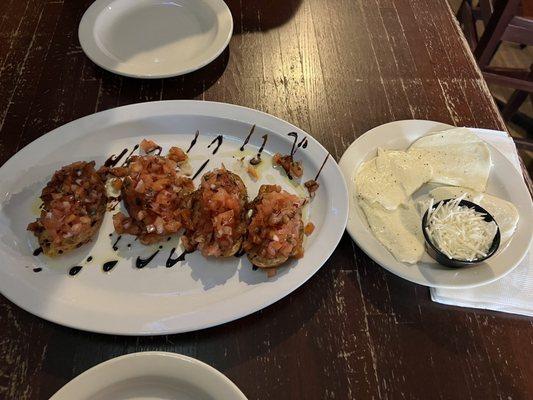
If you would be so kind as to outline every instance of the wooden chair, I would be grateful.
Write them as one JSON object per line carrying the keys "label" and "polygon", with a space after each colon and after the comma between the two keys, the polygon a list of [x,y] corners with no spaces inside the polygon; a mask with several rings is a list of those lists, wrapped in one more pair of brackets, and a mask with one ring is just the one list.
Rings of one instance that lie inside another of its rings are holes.
{"label": "wooden chair", "polygon": [[[496,84],[510,87],[515,89],[507,103],[503,105],[502,113],[503,119],[510,120],[521,105],[533,91],[533,63],[529,70],[512,68],[490,67],[489,64],[502,41],[514,42],[523,45],[533,45],[533,0],[479,0],[476,6],[472,5],[472,0],[463,0],[457,16],[462,25],[467,39],[485,79],[489,82]],[[517,145],[533,150],[533,142],[529,140],[517,140]],[[479,37],[476,28],[476,23],[479,19],[486,25],[483,34]]]}

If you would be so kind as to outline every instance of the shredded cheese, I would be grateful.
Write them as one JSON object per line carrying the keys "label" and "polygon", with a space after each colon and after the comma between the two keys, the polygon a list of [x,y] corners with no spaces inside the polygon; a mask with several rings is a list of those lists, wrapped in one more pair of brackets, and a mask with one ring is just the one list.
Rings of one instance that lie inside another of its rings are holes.
{"label": "shredded cheese", "polygon": [[425,229],[432,243],[443,253],[449,258],[459,260],[472,261],[486,256],[492,244],[498,228],[494,221],[488,222],[484,220],[485,214],[478,212],[474,209],[466,206],[458,205],[466,196],[466,192],[463,195],[447,202],[442,202],[433,210],[433,199],[431,199],[429,206]]}

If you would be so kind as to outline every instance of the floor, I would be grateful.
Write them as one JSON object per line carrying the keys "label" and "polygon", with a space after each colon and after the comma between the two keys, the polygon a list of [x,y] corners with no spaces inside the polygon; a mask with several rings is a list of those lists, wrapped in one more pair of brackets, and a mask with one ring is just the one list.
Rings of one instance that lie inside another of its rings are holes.
{"label": "floor", "polygon": [[[528,68],[533,62],[533,47],[529,46],[521,49],[518,44],[508,43],[502,43],[492,60],[491,65],[497,66],[519,68]],[[488,84],[493,95],[498,99],[504,101],[508,99],[513,91],[509,88]],[[509,131],[512,136],[521,137],[526,137],[528,134],[524,128],[511,122],[507,122],[507,126]],[[533,176],[533,152],[519,151],[522,158],[528,169],[530,176]],[[524,102],[519,111],[529,117],[533,119],[533,96],[529,96],[528,100]],[[453,10],[457,12],[463,0],[448,0]],[[529,132],[529,137],[533,137],[533,132]],[[482,25],[477,28],[482,32]]]}

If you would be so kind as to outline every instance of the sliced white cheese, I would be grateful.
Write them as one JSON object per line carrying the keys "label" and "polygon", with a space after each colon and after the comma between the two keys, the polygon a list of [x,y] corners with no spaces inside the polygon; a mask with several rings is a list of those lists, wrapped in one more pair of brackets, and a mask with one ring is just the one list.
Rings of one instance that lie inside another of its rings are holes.
{"label": "sliced white cheese", "polygon": [[355,179],[355,186],[358,197],[372,203],[376,202],[380,204],[385,208],[389,210],[394,210],[400,205],[406,203],[412,194],[431,178],[431,168],[415,154],[411,154],[401,151],[387,151],[379,149],[378,156],[364,163],[357,172]]}
{"label": "sliced white cheese", "polygon": [[491,160],[490,151],[487,144],[466,128],[456,128],[421,137],[410,146],[408,153],[419,156],[423,160],[431,165],[433,172],[431,182],[467,187],[480,192],[485,190],[491,167]]}
{"label": "sliced white cheese", "polygon": [[519,220],[519,214],[517,209],[512,203],[494,196],[484,193],[479,193],[464,187],[442,186],[434,189],[430,191],[427,198],[419,201],[421,216],[428,208],[428,202],[429,198],[433,199],[435,203],[445,199],[456,198],[466,193],[465,199],[479,205],[492,215],[499,227],[501,236],[501,242],[503,243],[510,239],[515,230]]}
{"label": "sliced white cheese", "polygon": [[512,203],[488,194],[484,194],[479,204],[483,208],[493,216],[500,229],[501,241],[503,243],[510,239],[514,233],[519,220],[519,214],[517,209]]}
{"label": "sliced white cheese", "polygon": [[405,204],[398,207],[394,210],[387,210],[378,203],[369,203],[364,200],[360,200],[359,203],[366,217],[370,228],[375,236],[389,251],[399,262],[416,263],[421,259],[424,253],[424,239],[421,227],[421,219],[415,208],[414,204],[411,200]]}

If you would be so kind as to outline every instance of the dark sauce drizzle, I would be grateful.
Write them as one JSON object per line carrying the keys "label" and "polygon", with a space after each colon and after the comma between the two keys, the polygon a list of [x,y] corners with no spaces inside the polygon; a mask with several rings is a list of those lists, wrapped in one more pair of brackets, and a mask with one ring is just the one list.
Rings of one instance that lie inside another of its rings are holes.
{"label": "dark sauce drizzle", "polygon": [[189,147],[186,152],[188,153],[194,146],[196,144],[198,136],[199,136],[199,130],[197,130],[192,141],[191,142]]}
{"label": "dark sauce drizzle", "polygon": [[160,146],[158,146],[154,148],[147,152],[145,153],[148,154],[155,153],[157,155],[161,155],[162,151],[162,147]]}
{"label": "dark sauce drizzle", "polygon": [[118,204],[119,205],[121,201],[121,198],[117,198],[113,200],[110,200],[115,203],[110,203],[108,206],[108,211],[114,211]]}
{"label": "dark sauce drizzle", "polygon": [[33,268],[33,272],[37,273],[42,271],[42,268],[40,267],[35,267],[37,268]]}
{"label": "dark sauce drizzle", "polygon": [[246,145],[249,141],[255,129],[256,125],[254,124],[251,129],[249,133],[245,139],[241,147],[240,146],[240,151],[244,151],[244,149]]}
{"label": "dark sauce drizzle", "polygon": [[242,247],[233,255],[238,258],[242,257],[245,253],[245,251]]}
{"label": "dark sauce drizzle", "polygon": [[[293,137],[294,138],[291,149],[290,154],[289,153],[291,164],[294,160],[294,156],[299,148],[301,147],[305,149],[307,147],[308,141],[306,137],[304,137],[299,143],[298,140],[298,133],[294,132],[291,132],[286,135]],[[287,176],[291,181],[293,178],[289,168],[289,171],[286,171],[287,175]]]}
{"label": "dark sauce drizzle", "polygon": [[258,267],[256,265],[252,265],[252,270],[254,271],[258,270]]}
{"label": "dark sauce drizzle", "polygon": [[201,173],[206,166],[210,160],[209,159],[204,162],[193,176],[192,179],[193,180]]}
{"label": "dark sauce drizzle", "polygon": [[258,165],[261,161],[261,154],[263,151],[265,146],[268,139],[268,134],[266,134],[262,136],[263,141],[261,146],[256,156],[250,160],[250,164],[254,165]]}
{"label": "dark sauce drizzle", "polygon": [[291,132],[286,135],[293,137],[294,138],[290,153],[291,158],[293,157],[297,150],[297,149],[299,146],[297,148],[298,134],[295,132]]}
{"label": "dark sauce drizzle", "polygon": [[131,151],[127,157],[121,165],[122,166],[126,165],[128,164],[130,159],[133,154],[139,147],[139,146],[140,145],[136,144]]}
{"label": "dark sauce drizzle", "polygon": [[103,271],[105,272],[109,272],[115,267],[118,262],[118,260],[112,260],[114,261],[109,261],[103,264]]}
{"label": "dark sauce drizzle", "polygon": [[112,155],[104,162],[104,166],[107,167],[114,167],[122,158],[127,152],[129,150],[126,148],[122,150],[122,151],[118,156]]}
{"label": "dark sauce drizzle", "polygon": [[307,149],[308,142],[307,137],[304,137],[298,144],[297,146],[298,148],[301,147],[305,149],[306,147]]}
{"label": "dark sauce drizzle", "polygon": [[82,269],[82,266],[74,266],[70,268],[69,273],[70,276],[74,276],[78,274]]}
{"label": "dark sauce drizzle", "polygon": [[33,256],[37,256],[43,252],[43,251],[42,247],[40,247],[36,249],[33,252]]}
{"label": "dark sauce drizzle", "polygon": [[118,236],[118,237],[115,242],[114,242],[112,246],[113,250],[117,251],[118,249],[117,243],[118,245],[118,243],[122,237],[123,236]]}
{"label": "dark sauce drizzle", "polygon": [[187,254],[192,253],[192,252],[184,250],[178,257],[174,258],[172,258],[173,254],[174,254],[176,249],[172,248],[168,258],[166,261],[166,268],[170,268],[174,266],[177,262],[184,261]]}
{"label": "dark sauce drizzle", "polygon": [[141,269],[148,265],[159,252],[159,249],[152,254],[152,255],[145,259],[142,259],[142,258],[138,256],[136,260],[136,268]]}
{"label": "dark sauce drizzle", "polygon": [[329,153],[328,153],[321,166],[314,179],[314,181],[317,181],[320,174],[321,173],[324,166],[330,155]]}
{"label": "dark sauce drizzle", "polygon": [[86,261],[89,262],[91,262],[93,258],[92,256],[89,256]]}
{"label": "dark sauce drizzle", "polygon": [[217,144],[215,148],[212,153],[213,155],[217,153],[218,150],[222,144],[223,140],[223,135],[218,135],[208,146],[209,149],[216,141],[217,143]]}

